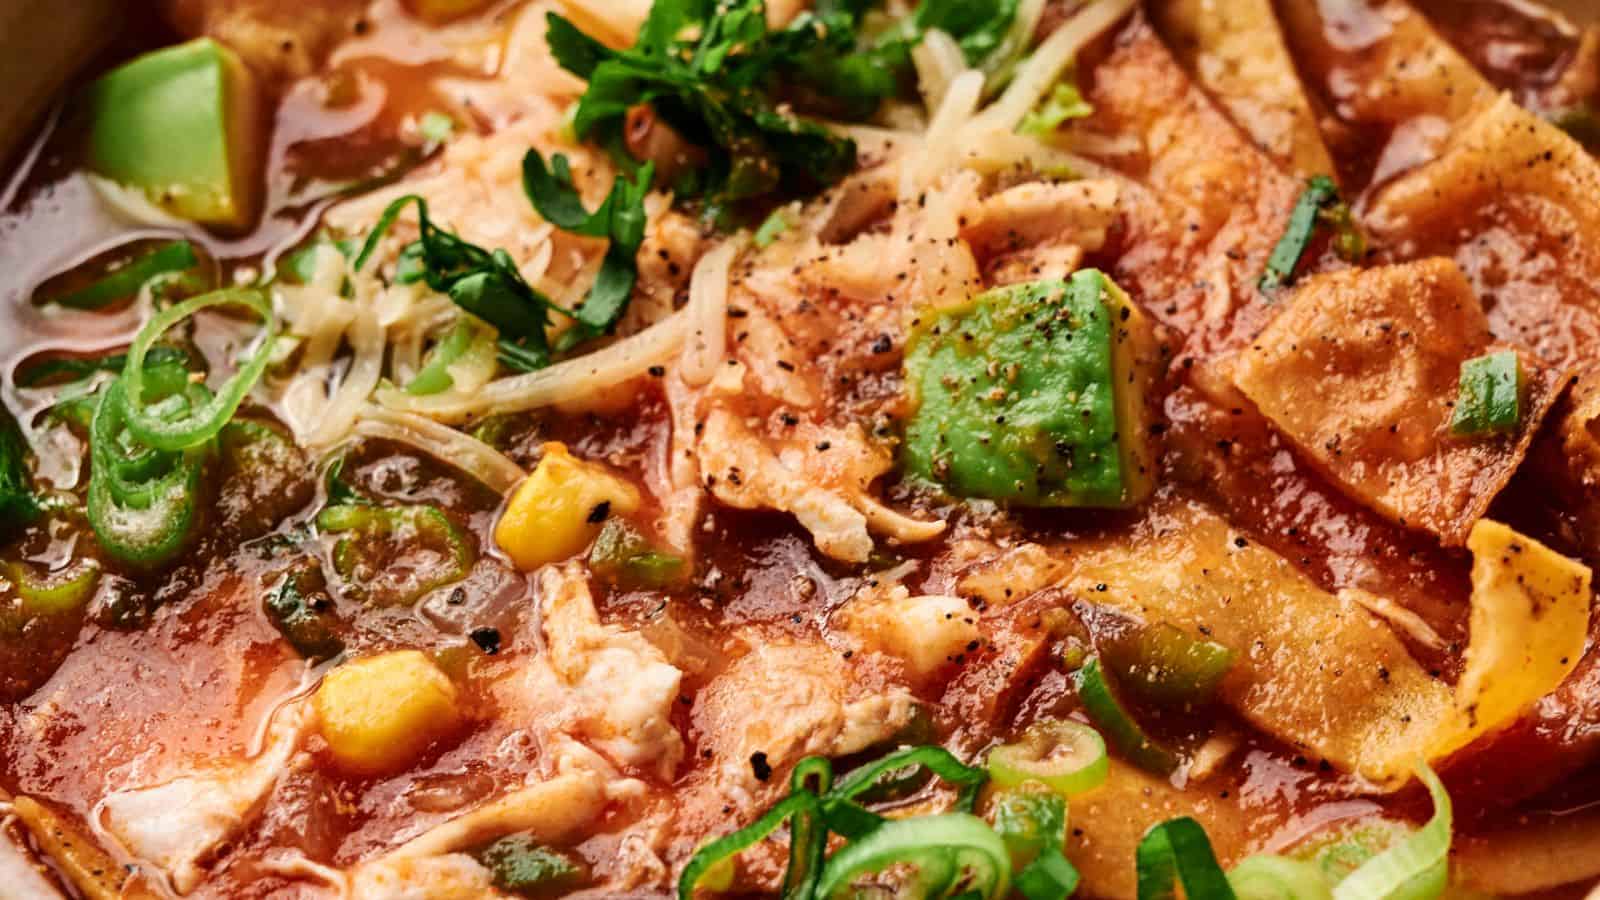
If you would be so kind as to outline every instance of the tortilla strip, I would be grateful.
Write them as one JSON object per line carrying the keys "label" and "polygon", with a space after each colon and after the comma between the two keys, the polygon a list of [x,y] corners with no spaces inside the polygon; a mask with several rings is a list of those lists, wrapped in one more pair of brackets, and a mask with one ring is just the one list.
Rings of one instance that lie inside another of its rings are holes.
{"label": "tortilla strip", "polygon": [[1149,6],[1157,27],[1175,55],[1261,150],[1286,170],[1302,177],[1336,172],[1269,0],[1175,0]]}
{"label": "tortilla strip", "polygon": [[1388,625],[1349,598],[1325,592],[1283,558],[1236,533],[1225,521],[1194,504],[1176,504],[1154,513],[1136,536],[1085,549],[1066,585],[1074,596],[1148,622],[1164,622],[1202,633],[1240,653],[1222,688],[1224,700],[1258,728],[1384,790],[1396,790],[1409,781],[1416,758],[1439,759],[1508,724],[1561,683],[1581,655],[1589,612],[1589,569],[1494,522],[1480,521],[1467,542],[1474,553],[1472,635],[1465,673],[1455,689],[1431,676],[1410,654]]}

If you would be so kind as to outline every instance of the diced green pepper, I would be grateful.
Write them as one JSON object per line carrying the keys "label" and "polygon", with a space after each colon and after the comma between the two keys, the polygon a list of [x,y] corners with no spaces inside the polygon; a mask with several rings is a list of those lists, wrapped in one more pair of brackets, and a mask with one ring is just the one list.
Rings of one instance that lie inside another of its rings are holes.
{"label": "diced green pepper", "polygon": [[404,389],[411,396],[425,396],[440,393],[454,387],[455,381],[450,369],[460,363],[466,362],[475,355],[484,357],[483,362],[491,363],[496,351],[492,332],[479,328],[471,320],[463,318],[435,344],[420,369]]}
{"label": "diced green pepper", "polygon": [[1070,72],[1063,75],[1062,79],[1034,110],[1030,111],[1018,126],[1016,132],[1047,140],[1066,122],[1091,116],[1095,108],[1087,102],[1078,87],[1075,75]]}
{"label": "diced green pepper", "polygon": [[421,116],[417,126],[419,134],[430,144],[437,145],[447,142],[454,135],[456,123],[449,115],[436,111],[429,111]]}
{"label": "diced green pepper", "polygon": [[[286,254],[279,260],[278,269],[280,273],[289,277],[295,284],[309,284],[315,276],[318,256],[322,247],[332,247],[347,259],[353,258],[360,249],[362,242],[353,238],[340,239],[336,240],[324,235]],[[342,293],[348,297],[348,283],[342,286]]]}
{"label": "diced green pepper", "polygon": [[1522,418],[1523,372],[1517,352],[1508,350],[1484,355],[1463,362],[1460,371],[1459,392],[1451,425],[1452,432],[1457,435],[1474,437],[1490,434],[1503,434],[1515,432]]}
{"label": "diced green pepper", "polygon": [[776,242],[778,238],[790,228],[784,210],[781,208],[772,212],[757,229],[753,238],[753,242],[757,248],[764,249]]}
{"label": "diced green pepper", "polygon": [[1101,655],[1104,664],[1119,685],[1146,702],[1164,706],[1189,706],[1207,703],[1212,699],[1236,657],[1235,652],[1221,644],[1191,635],[1169,624],[1161,623],[1138,628],[1105,642]]}
{"label": "diced green pepper", "polygon": [[377,606],[395,606],[413,603],[428,592],[466,577],[477,560],[476,548],[469,535],[440,510],[430,506],[381,507],[365,505],[341,505],[325,508],[317,517],[317,526],[326,533],[341,535],[332,552],[334,568],[346,584],[346,590]]}
{"label": "diced green pepper", "polygon": [[1021,869],[1049,848],[1061,849],[1064,845],[1067,809],[1063,796],[1040,786],[1035,788],[1019,787],[997,790],[991,798],[990,817],[994,828],[1011,851],[1014,869]]}
{"label": "diced green pepper", "polygon": [[687,562],[682,557],[655,549],[647,538],[635,528],[618,518],[611,518],[603,526],[592,547],[589,558],[591,570],[596,574],[625,588],[661,589],[680,581],[687,575]]}
{"label": "diced green pepper", "polygon": [[140,56],[106,74],[88,90],[87,101],[90,119],[89,160],[91,170],[125,186],[143,191],[153,202],[180,217],[211,225],[242,228],[254,220],[260,189],[261,110],[257,87],[249,70],[233,51],[207,37]]}
{"label": "diced green pepper", "polygon": [[904,460],[909,473],[933,481],[955,496],[984,498],[1025,506],[1128,507],[1148,497],[1152,487],[1145,392],[1153,373],[1153,335],[1144,316],[1109,278],[1095,270],[1082,270],[1066,281],[1044,281],[992,290],[953,310],[924,318],[914,327],[906,362],[908,389],[913,411],[906,433]]}
{"label": "diced green pepper", "polygon": [[563,896],[582,886],[588,879],[584,867],[569,856],[539,844],[527,835],[513,835],[497,840],[478,852],[477,858],[490,872],[496,887],[522,897],[539,898]]}

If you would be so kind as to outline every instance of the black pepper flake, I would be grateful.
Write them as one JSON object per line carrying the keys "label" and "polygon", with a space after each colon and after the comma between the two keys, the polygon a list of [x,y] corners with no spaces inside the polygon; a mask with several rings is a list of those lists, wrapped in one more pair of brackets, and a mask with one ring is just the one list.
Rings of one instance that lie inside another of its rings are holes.
{"label": "black pepper flake", "polygon": [[759,782],[765,782],[769,780],[772,774],[772,768],[765,753],[760,750],[751,755],[750,760],[753,775]]}
{"label": "black pepper flake", "polygon": [[611,502],[607,500],[597,504],[592,508],[587,517],[587,522],[593,524],[598,524],[604,522],[610,515]]}
{"label": "black pepper flake", "polygon": [[470,631],[469,638],[487,655],[494,655],[499,652],[501,644],[501,636],[498,629],[490,627],[481,627]]}

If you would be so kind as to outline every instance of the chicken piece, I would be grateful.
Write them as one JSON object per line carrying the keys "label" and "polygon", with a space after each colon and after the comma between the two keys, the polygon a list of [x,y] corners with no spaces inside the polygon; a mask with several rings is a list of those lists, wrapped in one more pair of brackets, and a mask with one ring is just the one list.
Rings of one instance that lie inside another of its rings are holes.
{"label": "chicken piece", "polygon": [[1061,183],[1031,182],[1009,188],[982,200],[962,214],[961,236],[980,254],[1012,252],[1028,246],[1049,243],[1067,243],[1091,252],[1099,250],[1104,244],[1107,232],[1116,219],[1120,185],[1110,178]]}
{"label": "chicken piece", "polygon": [[1043,546],[1032,543],[1025,543],[993,556],[982,558],[963,575],[958,583],[960,596],[977,596],[991,607],[1001,607],[1020,600],[1060,579],[1069,570],[1066,565]]}
{"label": "chicken piece", "polygon": [[1593,199],[1600,194],[1600,161],[1560,130],[1503,97],[1457,129],[1436,160],[1392,181],[1377,194],[1364,221],[1378,242],[1394,245],[1404,255],[1437,254],[1455,257],[1487,309],[1489,326],[1497,337],[1524,345],[1555,364],[1566,365],[1592,361],[1600,338],[1600,211]]}
{"label": "chicken piece", "polygon": [[353,900],[473,900],[509,896],[494,889],[491,873],[471,857],[459,852],[437,856],[386,858],[359,867],[350,874],[346,896]]}
{"label": "chicken piece", "polygon": [[863,563],[873,550],[872,532],[911,544],[942,534],[944,522],[924,522],[904,515],[882,504],[870,492],[870,485],[893,466],[887,453],[868,444],[859,426],[837,428],[809,425],[794,428],[790,437],[765,441],[730,410],[718,407],[706,418],[697,453],[702,481],[719,501],[740,509],[772,509],[793,514],[812,535],[819,550],[833,558]]}
{"label": "chicken piece", "polygon": [[916,706],[912,695],[901,687],[874,690],[834,652],[819,645],[761,643],[701,690],[690,713],[700,748],[712,754],[722,789],[751,806],[763,783],[784,784],[783,774],[760,780],[752,770],[752,756],[761,753],[773,773],[782,773],[806,755],[837,757],[859,752],[888,740],[912,720]]}
{"label": "chicken piece", "polygon": [[281,708],[270,726],[267,749],[253,759],[235,760],[202,766],[154,786],[119,790],[102,801],[106,827],[134,857],[151,862],[167,872],[178,892],[186,893],[198,885],[204,876],[201,866],[208,854],[247,825],[288,766],[309,716],[302,702]]}
{"label": "chicken piece", "polygon": [[1558,378],[1524,354],[1520,359],[1528,385],[1515,429],[1501,437],[1452,434],[1452,412],[1457,402],[1463,362],[1492,350],[1488,324],[1467,281],[1453,262],[1438,260],[1328,275],[1304,283],[1283,311],[1238,359],[1233,382],[1277,428],[1349,495],[1402,525],[1432,532],[1448,545],[1459,545],[1520,464],[1556,394]]}
{"label": "chicken piece", "polygon": [[1302,177],[1335,173],[1333,161],[1323,141],[1317,121],[1278,25],[1271,0],[1177,0],[1148,7],[1157,27],[1178,58],[1248,135],[1277,165]]}
{"label": "chicken piece", "polygon": [[925,685],[958,663],[965,653],[976,650],[982,635],[977,623],[977,615],[962,598],[951,596],[912,596],[905,585],[882,583],[862,590],[835,614],[834,622],[859,649],[882,653],[900,660],[912,684]]}
{"label": "chicken piece", "polygon": [[543,569],[538,581],[548,654],[517,676],[516,693],[550,725],[590,744],[616,765],[641,769],[669,782],[684,754],[684,744],[670,717],[679,693],[682,672],[668,663],[662,652],[638,633],[602,624],[595,610],[584,567],[577,563]]}
{"label": "chicken piece", "polygon": [[366,0],[324,0],[311,4],[287,4],[270,0],[166,0],[167,16],[181,34],[189,37],[210,36],[235,50],[256,73],[272,79],[290,80],[314,74],[337,43],[352,34],[368,5]]}

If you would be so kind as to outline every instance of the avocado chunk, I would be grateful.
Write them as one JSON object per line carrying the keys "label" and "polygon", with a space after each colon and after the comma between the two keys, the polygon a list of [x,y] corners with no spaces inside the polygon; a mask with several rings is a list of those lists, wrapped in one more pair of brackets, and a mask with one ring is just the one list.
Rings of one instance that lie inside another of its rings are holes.
{"label": "avocado chunk", "polygon": [[88,89],[86,101],[89,119],[89,166],[94,172],[124,186],[142,191],[152,202],[176,216],[204,224],[229,228],[244,228],[254,220],[260,192],[262,123],[258,89],[252,74],[233,51],[207,37],[143,55],[107,73]]}
{"label": "avocado chunk", "polygon": [[999,288],[914,324],[905,364],[911,410],[903,452],[906,471],[960,497],[989,499],[1021,507],[1131,507],[1146,498],[1153,488],[1146,393],[1156,369],[1156,343],[1149,322],[1119,287],[1098,270],[1081,270],[1067,280],[1048,280]]}

